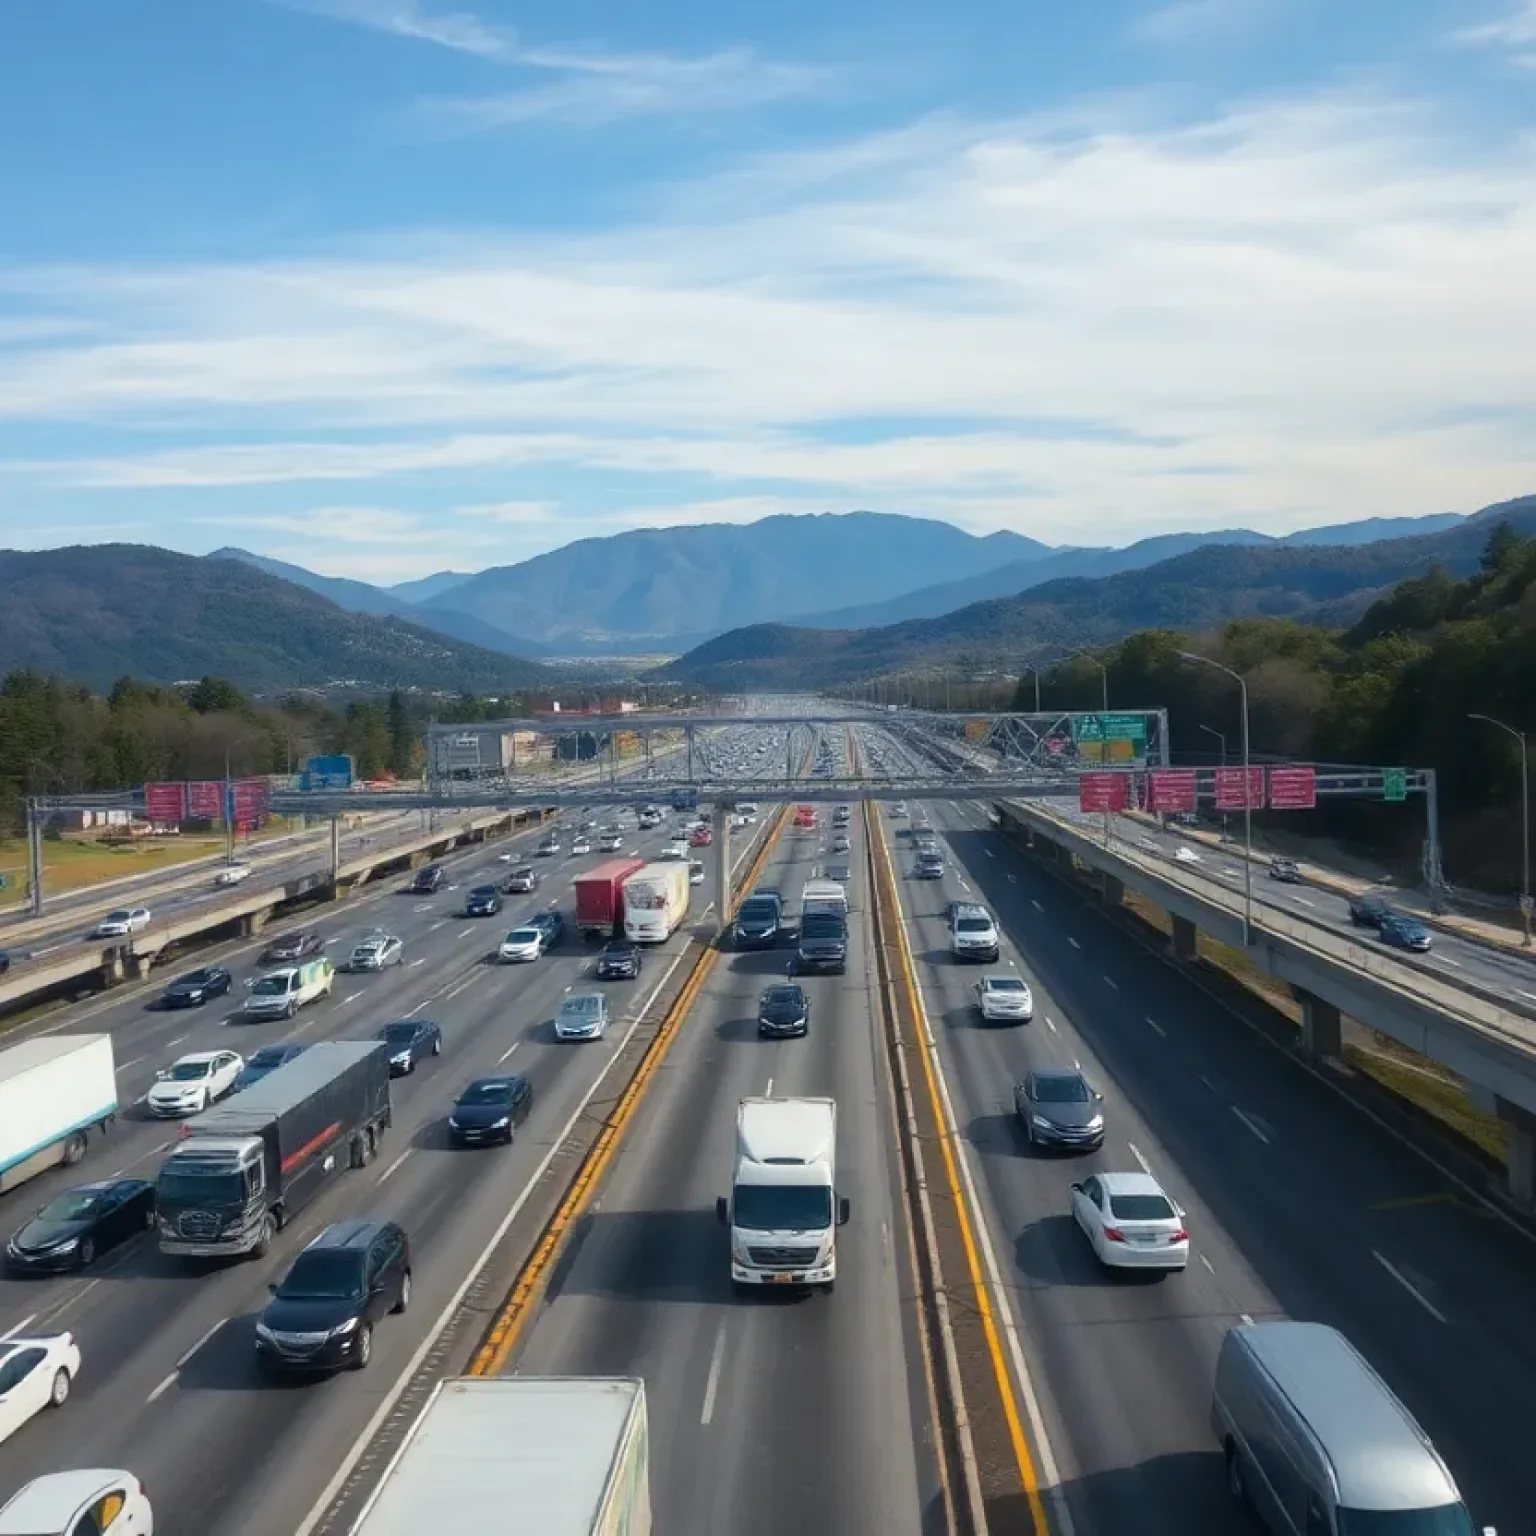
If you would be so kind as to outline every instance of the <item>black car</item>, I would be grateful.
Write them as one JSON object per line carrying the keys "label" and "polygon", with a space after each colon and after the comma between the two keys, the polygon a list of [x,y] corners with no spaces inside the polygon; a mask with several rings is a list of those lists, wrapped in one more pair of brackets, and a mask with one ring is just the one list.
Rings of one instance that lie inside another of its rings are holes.
{"label": "black car", "polygon": [[794,968],[799,971],[829,971],[842,975],[846,969],[848,933],[845,919],[835,912],[814,910],[802,916]]}
{"label": "black car", "polygon": [[563,942],[565,935],[565,922],[562,914],[555,909],[535,914],[526,920],[525,926],[543,930],[547,936],[545,949],[552,948]]}
{"label": "black car", "polygon": [[552,834],[542,839],[537,848],[537,854],[542,857],[547,857],[559,854],[561,850],[561,840],[556,836]]}
{"label": "black car", "polygon": [[1393,908],[1384,896],[1374,893],[1366,893],[1349,898],[1349,914],[1352,925],[1379,929],[1382,919],[1394,915]]}
{"label": "black car", "polygon": [[598,979],[631,979],[639,976],[642,966],[642,953],[638,945],[629,940],[613,940],[605,946],[598,956],[595,972]]}
{"label": "black car", "polygon": [[43,1206],[9,1241],[6,1252],[9,1269],[18,1273],[48,1273],[87,1268],[97,1256],[153,1226],[155,1185],[140,1179],[118,1179],[85,1184],[63,1192]]}
{"label": "black car", "polygon": [[737,912],[732,935],[734,947],[740,950],[775,947],[779,941],[782,913],[782,904],[778,893],[758,889],[744,900]]}
{"label": "black car", "polygon": [[534,891],[541,883],[542,875],[533,865],[523,865],[510,870],[501,883],[501,890],[506,893],[526,893]]}
{"label": "black car", "polygon": [[1103,1146],[1105,1132],[1101,1094],[1094,1090],[1081,1072],[1075,1069],[1041,1069],[1030,1073],[1014,1090],[1015,1111],[1031,1146],[1093,1150]]}
{"label": "black car", "polygon": [[442,1033],[439,1024],[426,1020],[406,1019],[386,1024],[377,1032],[376,1038],[386,1043],[390,1049],[389,1060],[391,1076],[405,1075],[414,1071],[419,1061],[428,1057],[440,1055],[442,1047]]}
{"label": "black car", "polygon": [[758,1013],[758,1031],[760,1036],[802,1036],[808,1033],[811,1014],[810,1001],[802,987],[793,983],[783,983],[768,987],[761,996]]}
{"label": "black car", "polygon": [[526,1078],[516,1075],[475,1079],[467,1086],[456,1100],[447,1122],[450,1143],[455,1146],[476,1145],[497,1141],[513,1142],[515,1128],[527,1118],[533,1102],[533,1088]]}
{"label": "black car", "polygon": [[412,1266],[409,1240],[403,1230],[391,1221],[354,1219],[334,1223],[319,1234],[298,1255],[282,1281],[270,1287],[272,1296],[254,1328],[257,1363],[264,1372],[330,1371],[342,1368],[362,1369],[370,1362],[372,1330],[387,1313],[403,1313],[410,1303]]}
{"label": "black car", "polygon": [[428,864],[417,871],[409,887],[409,891],[414,894],[432,894],[438,891],[446,881],[446,872],[442,865],[436,864]]}
{"label": "black car", "polygon": [[10,968],[11,962],[10,956],[6,951],[0,950],[0,975],[6,974]]}
{"label": "black car", "polygon": [[189,973],[170,982],[162,995],[162,1005],[167,1008],[200,1006],[211,998],[228,995],[232,988],[232,976],[229,970],[220,966],[208,966]]}
{"label": "black car", "polygon": [[296,962],[321,952],[325,944],[320,934],[314,930],[291,931],[278,936],[269,942],[262,956],[263,963],[277,962],[286,963]]}
{"label": "black car", "polygon": [[237,1093],[260,1081],[277,1068],[301,1053],[308,1048],[308,1042],[290,1042],[263,1046],[247,1057],[245,1066],[237,1076],[231,1089],[231,1093]]}
{"label": "black car", "polygon": [[481,886],[471,890],[465,900],[464,913],[466,917],[476,917],[496,915],[502,910],[503,904],[501,894],[495,886]]}

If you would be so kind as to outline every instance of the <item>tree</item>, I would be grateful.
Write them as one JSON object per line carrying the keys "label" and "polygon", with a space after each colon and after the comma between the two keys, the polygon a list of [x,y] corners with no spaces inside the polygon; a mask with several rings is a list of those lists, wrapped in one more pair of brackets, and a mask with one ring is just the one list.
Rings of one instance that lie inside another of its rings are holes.
{"label": "tree", "polygon": [[190,708],[198,714],[225,713],[249,715],[251,711],[250,703],[235,685],[225,679],[205,676],[187,692],[186,701]]}
{"label": "tree", "polygon": [[386,709],[386,723],[390,740],[389,769],[398,777],[410,777],[415,769],[417,738],[403,694],[398,689],[391,692]]}
{"label": "tree", "polygon": [[1483,572],[1490,577],[1508,573],[1518,561],[1526,542],[1508,521],[1500,520],[1490,534],[1480,559],[1480,565]]}

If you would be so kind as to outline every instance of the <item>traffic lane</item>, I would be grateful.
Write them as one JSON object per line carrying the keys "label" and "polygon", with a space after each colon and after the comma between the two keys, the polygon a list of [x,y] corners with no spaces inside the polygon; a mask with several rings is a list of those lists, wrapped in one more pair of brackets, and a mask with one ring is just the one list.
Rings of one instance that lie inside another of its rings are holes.
{"label": "traffic lane", "polygon": [[[1194,1246],[1225,1276],[1237,1259],[1286,1314],[1330,1321],[1351,1337],[1410,1406],[1447,1456],[1481,1519],[1510,1528],[1525,1486],[1523,1425],[1536,1407],[1536,1357],[1516,1321],[1532,1303],[1528,1242],[1360,1113],[1348,1110],[1322,1079],[1245,1027],[1185,978],[1005,844],[969,864],[974,879],[1059,1011],[1058,1030],[1124,1102],[1109,1117],[1155,1166],[1189,1213]],[[951,841],[965,855],[966,833]]]}
{"label": "traffic lane", "polygon": [[[408,945],[406,965],[378,975],[340,976],[332,998],[310,1005],[293,1020],[273,1027],[244,1023],[236,1009],[212,1008],[129,1015],[139,1027],[132,1041],[133,1056],[119,1055],[119,1089],[124,1108],[111,1132],[93,1139],[85,1161],[73,1168],[54,1168],[0,1199],[0,1228],[9,1233],[52,1196],[87,1179],[111,1176],[152,1177],[159,1158],[178,1134],[178,1122],[153,1118],[141,1102],[159,1068],[192,1051],[228,1048],[246,1054],[273,1041],[365,1037],[391,1019],[419,1013],[476,981],[481,963],[505,930],[499,920],[443,918],[438,912],[451,897],[441,898],[394,927],[410,936],[411,920],[424,926],[420,940]],[[38,1278],[0,1278],[0,1321],[25,1315],[38,1304]],[[520,916],[541,906],[570,904],[569,889],[547,886],[513,910]],[[575,939],[534,967],[557,963],[562,955],[587,955]],[[348,944],[370,926],[365,924],[353,936],[341,931]],[[110,1020],[94,1019],[89,1026],[99,1029]],[[121,1053],[125,1030],[115,1035]],[[508,967],[510,973],[526,972],[527,967]],[[583,957],[577,971],[589,965]]]}
{"label": "traffic lane", "polygon": [[[862,918],[854,917],[847,976],[805,978],[814,1011],[807,1039],[763,1042],[756,1035],[756,1004],[761,988],[783,973],[774,951],[730,954],[717,963],[617,1158],[601,1197],[560,1266],[516,1364],[520,1372],[643,1375],[657,1432],[652,1441],[652,1492],[659,1527],[697,1531],[870,1530],[919,1532],[933,1491],[922,1369],[904,1329],[903,1297],[910,1293],[890,1136],[890,1116]],[[854,1204],[852,1222],[840,1232],[836,1296],[733,1298],[725,1237],[715,1218],[714,1199],[729,1190],[738,1100],[761,1094],[834,1096],[838,1103],[838,1183]],[[792,855],[770,872],[781,883],[809,877],[812,858]]]}
{"label": "traffic lane", "polygon": [[[1264,1285],[1212,1224],[1113,1074],[1104,1070],[1071,1023],[1071,1006],[1004,930],[998,964],[965,965],[948,957],[945,893],[938,882],[906,880],[900,893],[925,1008],[937,1039],[956,1115],[1034,1385],[1041,1388],[1048,1435],[1073,1517],[1085,1530],[1136,1530],[1159,1536],[1189,1531],[1242,1533],[1247,1527],[1227,1497],[1209,1431],[1210,1383],[1225,1328],[1278,1310]],[[1161,1284],[1145,1276],[1116,1277],[1102,1270],[1070,1217],[1070,1184],[1096,1170],[1138,1171],[1144,1161],[1185,1208],[1203,1259]],[[1033,1068],[1080,1065],[1105,1095],[1106,1143],[1102,1151],[1071,1156],[1032,1155],[1013,1118],[1011,1086]],[[982,1025],[972,989],[978,976],[1002,970],[1020,973],[1034,992],[1035,1022],[1027,1026]]]}
{"label": "traffic lane", "polygon": [[[67,1313],[38,1320],[75,1329],[86,1361],[80,1388],[67,1413],[32,1425],[12,1443],[28,1465],[77,1463],[82,1453],[108,1464],[126,1464],[171,1496],[155,1500],[166,1529],[207,1529],[203,1492],[235,1500],[256,1491],[246,1484],[256,1454],[278,1429],[293,1439],[288,1463],[312,1473],[294,1495],[311,1499],[325,1479],[331,1442],[356,1435],[372,1406],[371,1393],[323,1383],[314,1399],[276,1390],[286,1401],[274,1412],[251,1372],[251,1325],[265,1298],[265,1282],[280,1275],[294,1252],[324,1224],[352,1211],[399,1219],[414,1239],[422,1316],[445,1303],[516,1189],[531,1173],[613,1047],[554,1043],[549,1020],[586,957],[553,955],[532,966],[485,968],[486,983],[442,1013],[448,1044],[442,1057],[396,1083],[397,1121],[378,1163],[366,1175],[350,1173],[283,1232],[266,1262],[222,1266],[191,1275],[144,1244],[114,1276],[96,1277]],[[533,1118],[510,1149],[448,1150],[442,1123],[456,1093],[472,1075],[514,1068],[528,1072],[538,1098]],[[414,1344],[388,1343],[397,1330],[381,1327],[375,1368],[385,1376],[403,1364]],[[628,1014],[638,1005],[635,983],[612,988],[616,1004]],[[0,1486],[21,1480],[22,1466],[8,1464],[8,1447],[0,1447]],[[200,1446],[195,1470],[187,1465],[186,1446]],[[332,1401],[338,1391],[350,1392],[345,1413]],[[241,1395],[263,1400],[253,1406],[236,1406]],[[455,1227],[461,1208],[469,1220]]]}

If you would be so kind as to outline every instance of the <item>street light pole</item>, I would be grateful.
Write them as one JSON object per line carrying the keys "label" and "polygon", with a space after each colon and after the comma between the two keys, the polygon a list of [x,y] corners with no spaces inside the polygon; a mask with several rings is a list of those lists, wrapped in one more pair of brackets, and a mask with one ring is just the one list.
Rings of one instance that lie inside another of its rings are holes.
{"label": "street light pole", "polygon": [[1241,705],[1241,745],[1244,791],[1243,801],[1244,817],[1244,894],[1243,939],[1245,948],[1251,944],[1252,932],[1252,860],[1250,750],[1248,692],[1245,678],[1234,669],[1198,653],[1182,651],[1177,653],[1182,660],[1207,666],[1223,673],[1235,680],[1239,684]]}
{"label": "street light pole", "polygon": [[1532,943],[1532,901],[1530,857],[1528,735],[1501,720],[1484,714],[1472,713],[1467,718],[1490,724],[1506,732],[1519,742],[1521,758],[1522,865],[1522,883],[1521,906],[1524,946],[1530,947]]}
{"label": "street light pole", "polygon": [[[1220,764],[1223,769],[1227,766],[1227,747],[1225,733],[1201,723],[1198,728],[1207,733],[1216,737],[1220,744]],[[1224,842],[1228,840],[1228,816],[1224,810],[1222,816],[1222,837]]]}

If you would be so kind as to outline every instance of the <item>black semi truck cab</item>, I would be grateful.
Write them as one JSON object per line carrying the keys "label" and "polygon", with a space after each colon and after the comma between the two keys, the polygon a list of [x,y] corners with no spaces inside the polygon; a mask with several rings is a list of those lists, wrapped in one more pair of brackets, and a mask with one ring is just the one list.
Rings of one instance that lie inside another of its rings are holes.
{"label": "black semi truck cab", "polygon": [[316,1043],[240,1094],[193,1117],[160,1168],[156,1189],[158,1242],[162,1253],[191,1257],[263,1256],[274,1234],[337,1175],[371,1161],[391,1120],[388,1049],[381,1041]]}

